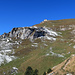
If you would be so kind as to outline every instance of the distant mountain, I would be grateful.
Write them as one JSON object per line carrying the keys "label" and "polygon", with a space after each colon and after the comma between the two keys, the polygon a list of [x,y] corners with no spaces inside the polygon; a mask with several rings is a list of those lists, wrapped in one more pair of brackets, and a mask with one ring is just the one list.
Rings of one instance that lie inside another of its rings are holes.
{"label": "distant mountain", "polygon": [[[48,72],[46,71],[50,68],[52,68],[53,72],[52,70],[51,75],[60,75],[62,72],[62,75],[66,74],[67,75],[67,73],[72,73],[72,71],[74,75],[74,71],[73,70],[69,70],[72,69],[74,69],[74,63],[71,64],[73,64],[72,68],[68,66],[70,68],[70,69],[65,69],[64,68],[64,73],[62,67],[63,66],[65,67],[68,62],[68,61],[71,62],[68,59],[72,57],[75,53],[75,19],[71,19],[57,20],[46,20],[46,19],[40,23],[30,27],[24,27],[14,28],[8,33],[4,33],[4,34],[0,36],[0,75],[5,75],[3,74],[10,75],[14,74],[17,75],[24,75],[25,72],[27,67],[30,66],[34,69],[38,69],[39,71],[39,75],[43,75],[44,72]],[[62,65],[62,66],[60,66],[60,62]],[[56,66],[55,68],[53,67]]]}

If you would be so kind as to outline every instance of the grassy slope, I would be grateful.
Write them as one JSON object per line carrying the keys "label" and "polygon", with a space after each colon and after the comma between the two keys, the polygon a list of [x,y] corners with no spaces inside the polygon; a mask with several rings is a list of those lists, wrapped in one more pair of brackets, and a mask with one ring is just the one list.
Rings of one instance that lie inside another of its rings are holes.
{"label": "grassy slope", "polygon": [[[59,31],[63,33],[62,34],[63,37],[57,37],[57,40],[55,42],[51,43],[50,41],[46,40],[43,42],[42,41],[38,39],[33,42],[38,43],[38,47],[37,48],[35,47],[30,46],[33,44],[33,43],[27,40],[23,40],[23,42],[19,47],[18,49],[15,49],[15,56],[16,56],[20,57],[16,60],[13,60],[13,61],[7,64],[1,66],[0,69],[0,74],[2,75],[3,72],[6,72],[10,69],[15,66],[19,69],[18,72],[20,72],[16,75],[24,75],[24,73],[27,67],[30,66],[34,69],[38,69],[39,71],[39,75],[41,75],[45,72],[43,71],[47,71],[48,68],[51,68],[56,65],[62,62],[63,61],[72,54],[75,53],[74,50],[73,46],[75,43],[71,41],[70,42],[70,37],[71,35],[69,30],[67,31]],[[36,25],[41,27],[42,26],[51,27],[52,29],[59,28],[60,25],[64,25],[67,26],[65,25],[75,24],[75,19],[71,19],[67,20],[64,20],[50,21]],[[53,47],[53,52],[64,55],[66,57],[64,58],[60,57],[52,56],[51,55],[47,56],[45,55],[49,53],[50,54],[50,47]],[[61,41],[61,39],[66,39],[63,41]],[[49,46],[44,46],[44,44],[46,44]],[[70,47],[69,44],[72,43],[72,44]],[[69,52],[71,52],[70,54],[66,54]],[[59,30],[57,30],[58,33]],[[53,26],[54,25],[56,26]]]}
{"label": "grassy slope", "polygon": [[72,55],[69,57],[64,61],[53,68],[52,69],[54,73],[53,75],[66,75],[68,73],[72,73],[70,74],[75,75],[75,55]]}

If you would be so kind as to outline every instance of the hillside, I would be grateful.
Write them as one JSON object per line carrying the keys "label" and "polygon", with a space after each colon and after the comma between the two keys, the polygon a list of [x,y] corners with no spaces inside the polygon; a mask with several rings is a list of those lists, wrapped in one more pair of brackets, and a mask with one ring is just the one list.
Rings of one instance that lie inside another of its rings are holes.
{"label": "hillside", "polygon": [[[62,75],[67,74],[68,71],[68,73],[73,71],[74,73],[74,64],[71,68],[71,64],[73,64],[75,63],[74,61],[70,63],[67,67],[64,66],[66,65],[64,65],[69,58],[73,59],[75,59],[70,57],[72,56],[70,55],[75,54],[75,19],[65,19],[63,20],[46,20],[42,22],[39,24],[37,24],[31,27],[26,27],[14,28],[8,33],[4,33],[4,34],[0,36],[0,75],[5,75],[3,74],[10,75],[15,75],[13,74],[20,75],[24,75],[25,72],[27,67],[30,66],[34,69],[38,69],[39,71],[39,75],[43,75],[43,73],[47,71],[50,68],[52,68],[54,73],[55,72],[57,71],[58,73],[59,74],[55,73],[53,74],[55,75],[60,75],[62,72]],[[63,71],[62,67],[63,65],[65,68],[63,73]],[[54,69],[53,68],[55,65],[56,67]],[[15,69],[16,67],[16,71]],[[70,70],[71,69],[73,70]]]}
{"label": "hillside", "polygon": [[53,71],[50,73],[46,75],[52,75],[50,74],[55,75],[75,75],[75,71],[74,73],[75,69],[75,55],[74,54],[72,55],[63,62],[52,68]]}

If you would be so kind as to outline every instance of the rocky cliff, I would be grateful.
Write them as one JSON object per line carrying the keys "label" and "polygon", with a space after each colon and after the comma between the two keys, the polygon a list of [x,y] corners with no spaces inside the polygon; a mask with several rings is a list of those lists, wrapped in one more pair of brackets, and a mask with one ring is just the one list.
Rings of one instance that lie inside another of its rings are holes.
{"label": "rocky cliff", "polygon": [[[5,33],[3,35],[1,35],[2,38],[10,37],[10,38],[17,38],[17,39],[20,38],[20,39],[35,39],[39,37],[45,37],[49,39],[51,39],[49,37],[56,37],[58,34],[50,29],[50,28],[49,29],[45,27],[36,27],[36,26],[33,26],[33,27],[21,27],[21,28],[13,28],[12,31],[8,33]],[[48,36],[49,36],[49,37]]]}
{"label": "rocky cliff", "polygon": [[[58,36],[58,34],[50,29],[51,28],[41,27],[31,26],[33,27],[26,27],[14,28],[8,33],[4,33],[4,34],[0,36],[0,65],[4,63],[8,63],[14,59],[17,58],[12,55],[16,52],[14,52],[14,48],[12,48],[16,46],[15,45],[18,47],[22,42],[23,39],[30,39],[31,41],[38,38],[42,38],[50,40],[54,40],[53,41],[57,39],[54,37]],[[18,41],[13,40],[13,38],[16,39],[18,39]]]}

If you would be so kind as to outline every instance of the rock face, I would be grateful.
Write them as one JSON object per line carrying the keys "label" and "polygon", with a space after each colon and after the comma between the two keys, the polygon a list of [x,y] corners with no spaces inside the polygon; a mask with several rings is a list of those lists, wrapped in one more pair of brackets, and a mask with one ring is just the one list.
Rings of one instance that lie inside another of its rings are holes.
{"label": "rock face", "polygon": [[[55,40],[55,37],[59,35],[58,34],[50,29],[49,29],[45,27],[39,27],[34,26],[30,27],[25,27],[17,28],[13,28],[12,31],[8,33],[4,33],[4,34],[0,36],[0,67],[2,63],[3,64],[8,63],[11,61],[17,58],[14,56],[13,56],[15,52],[14,53],[14,49],[13,46],[17,46],[15,47],[19,46],[19,44],[23,41],[20,39],[28,39],[33,40],[39,38],[39,37],[42,38],[42,37],[49,40]],[[21,38],[17,41],[13,40],[13,38],[17,38],[15,39]],[[37,45],[36,46],[37,48]]]}
{"label": "rock face", "polygon": [[[13,55],[14,53],[13,45],[17,45],[19,42],[14,41],[10,38],[2,38],[4,39],[0,39],[0,66],[3,64],[8,63],[13,60],[17,58]],[[10,54],[11,54],[11,55],[10,56]]]}
{"label": "rock face", "polygon": [[7,37],[14,38],[27,39],[35,39],[35,38],[47,36],[52,37],[56,37],[58,34],[57,33],[53,31],[48,29],[49,28],[42,27],[38,27],[34,26],[32,27],[25,27],[17,28],[13,28],[11,32],[7,33],[5,33],[2,35],[0,37],[5,38]]}

